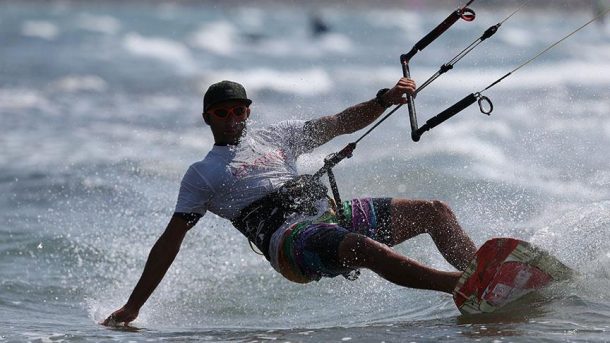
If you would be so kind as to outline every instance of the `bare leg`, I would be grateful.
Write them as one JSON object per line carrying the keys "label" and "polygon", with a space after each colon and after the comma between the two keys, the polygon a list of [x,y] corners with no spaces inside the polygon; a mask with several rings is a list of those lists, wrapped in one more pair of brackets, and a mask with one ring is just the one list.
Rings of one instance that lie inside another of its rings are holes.
{"label": "bare leg", "polygon": [[476,247],[472,241],[461,227],[452,211],[445,203],[438,201],[431,201],[400,199],[392,199],[391,206],[393,241],[394,245],[398,244],[417,235],[424,233],[430,234],[438,249],[447,261],[459,270],[464,270],[472,259],[476,251]]}
{"label": "bare leg", "polygon": [[380,243],[360,234],[351,233],[346,235],[345,239],[340,243],[338,254],[340,262],[345,266],[351,268],[366,268],[371,270],[387,280],[394,283],[405,287],[434,290],[450,293],[452,292],[462,272],[448,272],[436,270],[421,264],[409,258],[397,253],[391,248],[384,244]]}

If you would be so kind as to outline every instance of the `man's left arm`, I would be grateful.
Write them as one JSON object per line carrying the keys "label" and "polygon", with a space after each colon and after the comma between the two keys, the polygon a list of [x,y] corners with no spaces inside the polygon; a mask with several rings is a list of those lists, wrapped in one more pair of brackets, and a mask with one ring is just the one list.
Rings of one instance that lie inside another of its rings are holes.
{"label": "man's left arm", "polygon": [[412,94],[416,91],[416,86],[413,80],[405,78],[401,78],[394,87],[390,89],[378,99],[374,98],[370,100],[350,107],[334,115],[326,116],[308,121],[305,125],[304,129],[306,134],[315,140],[316,145],[321,145],[340,135],[352,133],[364,128],[374,122],[389,106],[406,103],[406,98],[403,96],[407,93]]}

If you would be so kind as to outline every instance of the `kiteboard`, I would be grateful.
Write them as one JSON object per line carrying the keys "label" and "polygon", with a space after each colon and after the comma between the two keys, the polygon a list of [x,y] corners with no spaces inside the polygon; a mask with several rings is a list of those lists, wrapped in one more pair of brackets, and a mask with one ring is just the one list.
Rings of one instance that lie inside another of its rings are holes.
{"label": "kiteboard", "polygon": [[553,282],[568,280],[573,276],[574,272],[549,253],[527,242],[511,238],[494,238],[484,243],[460,278],[453,292],[453,297],[456,305],[462,314],[473,314],[493,312],[533,292],[546,287]]}

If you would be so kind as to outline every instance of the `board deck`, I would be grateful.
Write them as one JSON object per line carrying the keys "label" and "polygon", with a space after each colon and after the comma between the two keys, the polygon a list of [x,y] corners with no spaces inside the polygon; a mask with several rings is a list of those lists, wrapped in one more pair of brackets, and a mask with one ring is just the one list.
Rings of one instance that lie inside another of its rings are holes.
{"label": "board deck", "polygon": [[500,308],[513,302],[532,292],[543,288],[555,281],[562,281],[571,278],[574,272],[549,253],[527,242],[511,238],[495,238],[489,240],[482,245],[456,285],[453,294],[455,303],[461,313],[466,314],[486,313],[493,312]]}

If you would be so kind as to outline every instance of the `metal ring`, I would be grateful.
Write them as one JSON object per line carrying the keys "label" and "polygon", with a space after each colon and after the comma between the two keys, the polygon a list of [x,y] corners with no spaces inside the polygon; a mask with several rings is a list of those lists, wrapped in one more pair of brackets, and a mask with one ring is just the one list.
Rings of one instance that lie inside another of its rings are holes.
{"label": "metal ring", "polygon": [[[493,104],[489,98],[485,96],[483,96],[478,93],[477,92],[478,103],[481,113],[483,113],[489,115],[492,113],[493,109]],[[487,109],[486,111],[484,107],[486,105],[490,106],[489,107],[488,111]]]}

